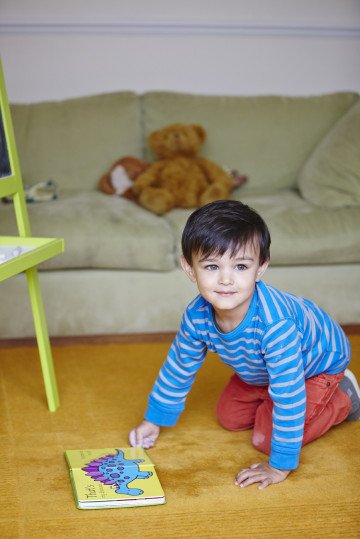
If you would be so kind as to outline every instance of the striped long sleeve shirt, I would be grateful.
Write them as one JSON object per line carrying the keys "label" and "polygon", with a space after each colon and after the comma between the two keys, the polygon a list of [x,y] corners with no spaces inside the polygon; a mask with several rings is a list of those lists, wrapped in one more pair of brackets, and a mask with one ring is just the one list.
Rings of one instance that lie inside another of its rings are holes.
{"label": "striped long sleeve shirt", "polygon": [[150,422],[163,426],[173,426],[184,408],[187,395],[193,384],[197,372],[205,360],[207,351],[214,352],[247,384],[266,386],[273,401],[273,431],[271,445],[270,466],[286,469],[297,468],[302,443],[306,404],[305,379],[322,373],[335,374],[345,369],[350,360],[350,345],[341,327],[314,303],[291,294],[284,293],[260,281],[256,287],[247,315],[238,327],[226,334],[219,332],[215,325],[211,306],[200,294],[185,310],[179,331],[171,347],[150,395],[148,408],[145,417]]}

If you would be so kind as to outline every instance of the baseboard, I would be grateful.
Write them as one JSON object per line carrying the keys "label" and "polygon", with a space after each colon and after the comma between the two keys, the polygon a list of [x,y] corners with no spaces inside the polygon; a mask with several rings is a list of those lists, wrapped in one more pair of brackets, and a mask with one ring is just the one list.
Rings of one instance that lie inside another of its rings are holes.
{"label": "baseboard", "polygon": [[[52,346],[65,346],[88,345],[123,344],[151,343],[160,342],[172,342],[176,334],[172,332],[129,334],[119,335],[121,334],[107,335],[89,335],[67,336],[58,336],[49,338]],[[0,339],[0,349],[10,348],[31,347],[37,346],[36,337],[30,338],[22,338]],[[360,324],[347,324],[342,326],[344,332],[348,335],[360,334]]]}
{"label": "baseboard", "polygon": [[360,32],[360,25],[323,24],[319,25],[309,24],[300,24],[296,22],[278,23],[253,23],[238,21],[214,21],[210,20],[196,21],[180,21],[172,20],[168,21],[158,20],[149,21],[135,20],[90,20],[86,19],[60,20],[24,20],[18,19],[0,21],[0,33],[5,34],[94,34],[107,35],[111,34],[130,35],[213,35],[261,37],[274,37],[291,38],[295,37],[308,38],[359,38]]}
{"label": "baseboard", "polygon": [[[163,332],[161,333],[154,333],[114,335],[89,335],[67,336],[61,336],[51,337],[50,340],[52,346],[65,346],[88,345],[124,344],[150,343],[159,342],[172,342],[176,334],[173,332]],[[37,346],[36,337],[29,337],[27,338],[20,338],[0,339],[0,349],[5,348],[30,347]]]}

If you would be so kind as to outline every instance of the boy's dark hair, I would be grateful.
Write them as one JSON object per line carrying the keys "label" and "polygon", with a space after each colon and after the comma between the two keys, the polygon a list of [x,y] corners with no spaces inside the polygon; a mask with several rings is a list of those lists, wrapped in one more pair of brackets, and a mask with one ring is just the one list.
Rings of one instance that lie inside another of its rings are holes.
{"label": "boy's dark hair", "polygon": [[200,254],[206,258],[211,254],[222,256],[229,248],[231,252],[231,257],[235,255],[241,247],[251,243],[259,244],[259,261],[261,266],[270,257],[270,234],[266,224],[259,214],[248,206],[238,201],[228,200],[220,200],[208,204],[198,209],[191,214],[185,226],[182,237],[182,252],[187,262],[191,265],[193,254]]}

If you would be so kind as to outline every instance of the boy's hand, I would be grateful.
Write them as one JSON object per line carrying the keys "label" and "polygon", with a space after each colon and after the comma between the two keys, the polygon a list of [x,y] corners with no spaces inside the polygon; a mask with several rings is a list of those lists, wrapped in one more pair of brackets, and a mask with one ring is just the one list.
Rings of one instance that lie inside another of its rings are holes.
{"label": "boy's hand", "polygon": [[260,482],[259,489],[265,489],[268,485],[282,482],[289,475],[291,470],[282,470],[274,468],[266,462],[260,462],[252,465],[248,468],[241,470],[237,475],[235,479],[235,484],[241,487],[245,487],[250,485],[254,483]]}
{"label": "boy's hand", "polygon": [[136,447],[142,447],[146,449],[154,446],[155,442],[159,435],[160,431],[160,427],[146,420],[144,420],[132,430],[129,435],[129,439],[131,446]]}

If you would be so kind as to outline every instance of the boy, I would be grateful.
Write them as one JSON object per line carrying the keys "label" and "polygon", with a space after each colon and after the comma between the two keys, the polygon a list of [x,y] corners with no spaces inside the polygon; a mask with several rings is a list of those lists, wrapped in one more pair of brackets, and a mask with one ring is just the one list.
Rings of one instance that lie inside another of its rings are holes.
{"label": "boy", "polygon": [[360,419],[360,391],[354,375],[346,369],[350,359],[350,345],[340,326],[318,307],[309,301],[277,290],[262,283],[261,279],[268,266],[270,257],[270,235],[264,220],[253,210],[238,201],[217,201],[202,207],[191,214],[183,231],[181,265],[191,281],[197,284],[200,294],[186,309],[182,319],[181,326],[153,388],[144,420],[130,432],[130,443],[134,446],[152,447],[160,432],[160,426],[173,426],[184,408],[185,399],[208,350],[216,353],[235,373],[221,394],[216,409],[218,419],[226,429],[237,431],[253,428],[252,443],[259,450],[271,456],[269,462],[258,463],[240,471],[235,478],[235,484],[244,487],[259,481],[261,488],[283,481],[298,465],[300,449],[305,444],[324,434],[330,427],[343,421]]}

